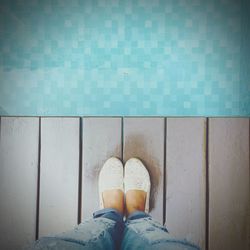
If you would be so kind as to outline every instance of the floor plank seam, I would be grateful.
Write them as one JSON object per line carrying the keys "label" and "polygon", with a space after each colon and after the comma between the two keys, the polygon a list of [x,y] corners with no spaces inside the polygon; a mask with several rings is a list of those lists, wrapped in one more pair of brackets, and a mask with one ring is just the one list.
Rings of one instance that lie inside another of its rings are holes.
{"label": "floor plank seam", "polygon": [[121,160],[124,165],[124,117],[121,117]]}
{"label": "floor plank seam", "polygon": [[35,232],[36,241],[39,237],[39,218],[40,196],[40,179],[41,161],[41,117],[39,117],[38,135],[38,155],[37,176],[37,194],[36,211],[36,234]]}
{"label": "floor plank seam", "polygon": [[166,187],[166,172],[167,168],[166,164],[167,154],[166,156],[167,142],[167,117],[164,117],[164,149],[163,158],[164,156],[163,163],[164,170],[163,173],[163,225],[166,225]]}
{"label": "floor plank seam", "polygon": [[2,116],[0,116],[0,144],[1,142],[1,128]]}
{"label": "floor plank seam", "polygon": [[206,211],[205,226],[206,224],[205,233],[205,249],[208,250],[209,250],[209,119],[207,116],[206,121],[206,151],[205,155],[206,159],[206,195]]}
{"label": "floor plank seam", "polygon": [[80,224],[82,219],[81,217],[82,209],[82,128],[83,118],[81,117],[79,117],[79,165],[78,182],[78,213],[77,224]]}

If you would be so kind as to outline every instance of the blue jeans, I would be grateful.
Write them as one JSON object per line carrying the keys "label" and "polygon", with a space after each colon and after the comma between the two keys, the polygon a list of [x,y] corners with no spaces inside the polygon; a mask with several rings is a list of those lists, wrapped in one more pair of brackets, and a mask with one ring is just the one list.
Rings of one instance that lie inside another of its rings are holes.
{"label": "blue jeans", "polygon": [[85,249],[91,250],[102,249],[134,249],[138,250],[143,249],[154,249],[161,250],[159,249],[182,250],[196,250],[200,248],[184,240],[181,240],[171,237],[166,228],[155,221],[147,214],[141,211],[137,211],[130,215],[124,223],[123,215],[114,209],[103,209],[93,213],[93,219],[87,220],[80,224],[73,230],[55,236],[43,237],[36,241],[30,249],[39,250],[49,249],[53,250],[60,249],[70,250]]}

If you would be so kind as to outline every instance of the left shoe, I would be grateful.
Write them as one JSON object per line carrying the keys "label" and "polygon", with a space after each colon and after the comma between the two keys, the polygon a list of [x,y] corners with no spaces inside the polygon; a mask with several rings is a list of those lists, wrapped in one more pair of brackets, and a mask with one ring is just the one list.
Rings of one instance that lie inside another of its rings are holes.
{"label": "left shoe", "polygon": [[99,174],[99,178],[98,182],[99,188],[99,197],[100,209],[104,209],[104,203],[102,193],[107,190],[118,189],[124,192],[123,183],[123,165],[121,161],[117,158],[115,157],[110,157],[104,164]]}

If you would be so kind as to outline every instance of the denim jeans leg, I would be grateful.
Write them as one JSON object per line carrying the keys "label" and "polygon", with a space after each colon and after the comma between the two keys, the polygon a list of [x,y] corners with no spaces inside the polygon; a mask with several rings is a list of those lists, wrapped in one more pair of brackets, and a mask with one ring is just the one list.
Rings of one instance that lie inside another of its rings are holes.
{"label": "denim jeans leg", "polygon": [[124,227],[123,216],[119,212],[114,209],[103,209],[98,211],[93,214],[93,219],[86,220],[77,226],[72,230],[60,234],[43,237],[35,242],[32,246],[26,249],[43,250],[47,249],[56,250],[60,249],[65,250],[94,250],[98,249],[102,250],[107,249],[118,249],[121,239]]}
{"label": "denim jeans leg", "polygon": [[177,239],[171,236],[168,232],[166,228],[159,223],[153,220],[150,215],[140,211],[136,211],[136,212],[129,216],[125,224],[124,236],[122,241],[121,248],[126,250],[130,249],[130,250],[134,249],[139,250],[147,249],[158,250],[164,249],[175,250],[196,250],[200,248],[184,240]]}
{"label": "denim jeans leg", "polygon": [[107,208],[98,211],[93,214],[94,218],[101,218],[99,217],[106,218],[112,220],[116,222],[115,226],[111,229],[109,230],[115,244],[115,248],[118,249],[120,248],[121,240],[122,242],[123,233],[125,226],[125,224],[123,218],[123,214],[120,213],[116,210],[111,208]]}

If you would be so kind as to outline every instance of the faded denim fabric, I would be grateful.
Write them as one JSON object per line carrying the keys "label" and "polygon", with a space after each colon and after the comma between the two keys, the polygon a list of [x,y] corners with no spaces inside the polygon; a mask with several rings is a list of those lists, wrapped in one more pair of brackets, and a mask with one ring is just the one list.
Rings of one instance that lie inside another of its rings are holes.
{"label": "faded denim fabric", "polygon": [[167,229],[159,223],[155,221],[147,214],[138,211],[133,214],[129,216],[125,224],[125,229],[122,242],[121,249],[126,250],[131,249],[142,250],[146,249],[169,250],[198,250],[198,247],[184,240],[174,238],[169,234]]}
{"label": "faded denim fabric", "polygon": [[163,249],[176,250],[196,250],[200,248],[186,241],[173,238],[168,232],[166,228],[159,223],[155,221],[146,213],[138,211],[129,216],[125,223],[123,220],[123,216],[114,209],[102,209],[93,214],[93,219],[87,220],[80,224],[74,229],[58,235],[46,237],[43,237],[35,242],[30,249],[35,250],[79,250],[111,249],[137,249],[155,249],[159,250]]}
{"label": "faded denim fabric", "polygon": [[62,233],[61,234],[43,237],[35,242],[29,249],[36,250],[76,250],[80,249],[83,250],[110,249],[110,250],[119,248],[119,245],[121,241],[124,227],[123,216],[114,209],[103,209],[98,211],[93,214],[93,219],[86,220],[74,228],[73,230]]}

